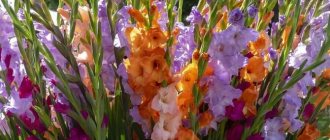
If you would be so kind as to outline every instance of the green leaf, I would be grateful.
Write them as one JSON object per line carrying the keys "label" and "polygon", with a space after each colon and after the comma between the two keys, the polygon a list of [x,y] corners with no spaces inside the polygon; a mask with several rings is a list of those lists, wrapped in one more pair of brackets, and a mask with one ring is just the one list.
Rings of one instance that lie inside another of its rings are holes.
{"label": "green leaf", "polygon": [[52,122],[50,118],[50,116],[49,116],[45,113],[43,109],[37,106],[33,106],[34,110],[36,111],[38,115],[41,119],[42,121],[46,126],[47,129],[49,126],[51,126]]}
{"label": "green leaf", "polygon": [[316,59],[316,61],[321,61],[319,60],[324,59],[324,56],[327,55],[328,51],[330,48],[330,23],[329,25],[330,21],[330,19],[329,17],[328,24],[326,30],[326,35],[327,37],[321,48],[319,53]]}
{"label": "green leaf", "polygon": [[316,68],[325,62],[327,60],[323,59],[325,60],[321,60],[319,61],[317,60],[313,63],[307,67],[302,70],[304,72],[310,71]]}
{"label": "green leaf", "polygon": [[79,15],[78,10],[79,3],[76,1],[73,6],[72,11],[70,15],[70,31],[69,38],[69,42],[72,42],[73,40],[75,29],[77,15],[78,13]]}
{"label": "green leaf", "polygon": [[315,110],[312,115],[309,119],[308,121],[311,123],[315,118],[320,111],[323,105],[329,96],[330,95],[326,95],[316,107]]}

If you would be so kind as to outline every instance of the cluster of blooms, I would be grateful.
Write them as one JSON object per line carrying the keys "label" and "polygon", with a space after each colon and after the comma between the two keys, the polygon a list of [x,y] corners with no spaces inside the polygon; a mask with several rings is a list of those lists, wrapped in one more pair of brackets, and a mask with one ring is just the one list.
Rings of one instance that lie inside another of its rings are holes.
{"label": "cluster of blooms", "polygon": [[[258,9],[253,5],[248,7],[246,18],[241,10],[237,8],[228,12],[226,9],[221,10],[222,14],[213,33],[212,40],[209,47],[208,54],[199,54],[194,39],[194,27],[202,27],[203,22],[208,22],[209,10],[207,5],[201,13],[194,6],[187,20],[191,26],[185,26],[178,21],[172,34],[176,37],[176,45],[172,47],[173,64],[169,72],[164,60],[166,35],[162,19],[157,19],[165,5],[155,1],[153,11],[157,18],[153,18],[152,26],[149,30],[144,24],[147,15],[146,10],[138,11],[129,7],[125,7],[131,17],[135,18],[138,23],[126,28],[126,37],[129,42],[130,55],[126,67],[128,75],[128,82],[134,93],[140,96],[140,103],[131,110],[131,114],[136,122],[142,126],[147,138],[151,132],[151,139],[173,139],[176,135],[182,137],[197,137],[190,135],[194,132],[186,133],[181,130],[188,130],[192,125],[187,124],[190,111],[197,114],[200,131],[200,135],[207,135],[210,128],[217,130],[217,123],[229,119],[234,124],[228,129],[227,139],[240,139],[244,129],[250,127],[257,114],[257,102],[266,102],[269,95],[260,98],[265,101],[260,101],[259,91],[261,84],[271,69],[271,64],[277,60],[281,49],[275,49],[272,45],[272,36],[267,35],[267,31],[258,32],[254,29],[244,26],[245,18],[258,19],[257,15]],[[325,61],[321,66],[305,74],[304,78],[284,93],[283,99],[278,106],[269,111],[264,119],[265,123],[262,131],[251,135],[249,139],[285,139],[287,131],[292,134],[304,128],[304,122],[299,119],[299,111],[302,107],[302,100],[307,97],[308,87],[315,87],[315,76],[311,76],[313,71],[318,76],[324,71],[325,76],[329,70],[329,62]],[[314,18],[311,23],[310,46],[306,47],[301,41],[298,45],[299,34],[296,34],[293,50],[288,62],[290,67],[298,69],[307,58],[307,65],[313,64],[325,38],[324,31],[328,17],[326,13]],[[307,105],[304,114],[304,120],[308,120],[316,106],[325,95],[327,91],[320,91],[316,102]],[[306,122],[306,127],[299,138],[303,139],[319,133],[314,125]],[[199,57],[207,57],[208,65],[201,79],[197,78]],[[194,93],[193,89],[196,82],[204,100],[198,105],[194,104]],[[266,25],[270,23],[273,13],[271,12],[262,17]],[[285,31],[282,36],[283,41],[281,47],[286,45],[290,31]],[[274,23],[271,32],[275,35],[279,24]],[[165,87],[160,87],[163,80],[170,84]],[[150,125],[151,121],[156,123],[151,131]],[[313,129],[312,134],[305,134],[305,131],[309,131]],[[234,85],[231,83],[233,79],[238,81]],[[160,49],[153,53],[152,49]],[[136,56],[143,53],[142,58]],[[324,58],[328,60],[328,53]],[[291,77],[287,75],[286,81]],[[221,27],[223,24],[229,27]],[[286,30],[291,30],[289,26]],[[306,49],[314,49],[309,51]],[[322,106],[325,107],[327,103]]]}
{"label": "cluster of blooms", "polygon": [[[96,4],[85,1],[68,3],[57,9],[59,26],[49,19],[47,9],[39,10],[46,7],[34,3],[33,16],[27,12],[24,6],[17,10],[4,3],[7,10],[0,9],[0,87],[0,138],[10,138],[16,135],[24,139],[116,139],[121,137],[136,139],[141,138],[157,140],[184,139],[200,139],[207,138],[235,140],[239,139],[258,140],[283,140],[290,137],[302,140],[311,140],[329,134],[328,132],[321,132],[317,124],[319,112],[326,111],[330,103],[330,49],[329,1],[319,2],[280,1],[275,0],[255,2],[234,0],[227,3],[214,0],[203,1],[192,8],[184,23],[179,19],[182,13],[174,6],[176,1],[150,0],[138,4],[130,0],[131,5],[121,6],[125,2],[118,1],[114,4],[105,0],[101,0]],[[279,22],[275,21],[273,9],[276,3],[279,8]],[[299,7],[306,7],[301,14]],[[35,17],[36,21],[28,22]],[[16,11],[17,17],[11,12]],[[184,0],[179,0],[179,6]],[[133,123],[139,125],[136,129]],[[128,127],[123,129],[115,127]]]}

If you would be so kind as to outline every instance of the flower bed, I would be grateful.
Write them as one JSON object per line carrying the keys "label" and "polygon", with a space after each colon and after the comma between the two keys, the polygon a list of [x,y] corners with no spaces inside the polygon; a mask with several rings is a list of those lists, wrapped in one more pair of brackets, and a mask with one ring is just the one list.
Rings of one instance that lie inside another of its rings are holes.
{"label": "flower bed", "polygon": [[121,139],[184,140],[188,139],[271,140],[295,139],[302,140],[326,139],[329,135],[330,75],[330,50],[329,0],[314,0],[306,1],[294,0],[288,1],[278,0],[200,0],[197,5],[193,6],[189,15],[183,19],[183,0],[129,0],[125,1],[115,0],[59,0],[57,11],[51,11],[43,0],[38,1],[20,0],[1,0],[0,19],[0,88],[0,139],[98,139]]}

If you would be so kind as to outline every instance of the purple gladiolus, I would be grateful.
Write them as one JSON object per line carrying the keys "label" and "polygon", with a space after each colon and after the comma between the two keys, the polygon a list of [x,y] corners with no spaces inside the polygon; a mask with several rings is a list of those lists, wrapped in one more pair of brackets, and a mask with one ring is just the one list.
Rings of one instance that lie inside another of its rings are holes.
{"label": "purple gladiolus", "polygon": [[70,130],[70,134],[69,139],[72,140],[90,140],[89,138],[81,128],[76,127],[71,129]]}
{"label": "purple gladiolus", "polygon": [[209,86],[209,88],[206,96],[205,97],[205,103],[208,103],[209,107],[213,114],[216,120],[218,121],[225,117],[226,113],[226,106],[234,105],[233,104],[233,99],[239,98],[241,94],[241,90],[233,88],[228,84],[218,78],[214,76],[207,80],[206,82]]}
{"label": "purple gladiolus", "polygon": [[66,114],[69,110],[69,105],[63,103],[57,102],[54,104],[54,107],[55,111],[61,113]]}
{"label": "purple gladiolus", "polygon": [[208,52],[212,58],[216,60],[220,60],[223,66],[228,72],[229,76],[233,75],[237,75],[238,71],[238,69],[244,66],[244,62],[246,58],[240,53],[245,49],[247,49],[247,46],[250,41],[255,41],[258,37],[258,32],[252,29],[247,28],[239,26],[230,26],[225,30],[221,32],[217,33],[214,34]]}
{"label": "purple gladiolus", "polygon": [[[7,122],[5,115],[2,113],[0,113],[0,130],[1,132],[10,133],[10,129]],[[0,104],[0,108],[3,108],[1,106]]]}
{"label": "purple gladiolus", "polygon": [[265,139],[266,140],[285,140],[285,134],[283,130],[282,129],[283,125],[282,127],[282,119],[278,117],[274,117],[276,118],[266,120],[266,123],[264,125],[263,132],[263,136]]}
{"label": "purple gladiolus", "polygon": [[298,97],[297,93],[296,88],[292,88],[287,91],[283,97],[283,99],[285,103],[284,109],[282,112],[281,117],[287,120],[291,123],[289,130],[291,133],[295,132],[301,128],[303,124],[298,118],[297,120],[298,115],[298,111],[302,104],[301,101],[300,97]]}
{"label": "purple gladiolus", "polygon": [[199,11],[198,10],[196,6],[192,7],[192,9],[190,15],[185,19],[188,21],[193,24],[201,24],[203,21],[203,17]]}
{"label": "purple gladiolus", "polygon": [[259,134],[254,134],[248,137],[247,140],[264,140],[264,139],[261,134],[257,133]]}
{"label": "purple gladiolus", "polygon": [[30,96],[26,98],[21,98],[20,99],[18,91],[12,90],[10,95],[11,95],[8,100],[9,100],[7,104],[4,105],[4,108],[5,112],[10,112],[15,114],[20,115],[24,113],[29,110],[32,105],[32,96]]}
{"label": "purple gladiolus", "polygon": [[26,75],[23,79],[19,88],[19,97],[22,98],[27,98],[31,96],[32,95],[32,91],[34,87],[34,86],[27,76]]}
{"label": "purple gladiolus", "polygon": [[159,0],[160,1],[155,1],[156,3],[157,8],[160,13],[160,17],[158,21],[158,25],[159,24],[161,29],[164,31],[168,30],[167,29],[168,17],[166,9],[165,1]]}
{"label": "purple gladiolus", "polygon": [[106,115],[104,115],[102,123],[102,127],[104,128],[108,126],[109,124],[109,117]]}
{"label": "purple gladiolus", "polygon": [[269,52],[270,58],[273,60],[277,59],[277,53],[275,49],[271,47],[270,46],[268,50]]}
{"label": "purple gladiolus", "polygon": [[243,120],[244,118],[243,110],[245,103],[243,101],[235,100],[233,101],[234,105],[232,106],[227,106],[226,109],[226,118],[227,116],[230,120],[235,121]]}
{"label": "purple gladiolus", "polygon": [[138,109],[137,106],[135,106],[131,109],[130,110],[130,114],[132,117],[134,122],[135,122],[141,125],[143,131],[146,137],[149,137],[151,134],[151,125],[149,120],[146,120],[141,117]]}
{"label": "purple gladiolus", "polygon": [[308,120],[308,118],[309,120],[312,115],[315,109],[314,105],[310,103],[308,103],[305,107],[303,114],[303,117],[306,122]]}
{"label": "purple gladiolus", "polygon": [[177,38],[178,42],[176,46],[176,48],[173,55],[173,64],[172,71],[175,72],[175,73],[180,71],[189,61],[192,57],[193,51],[194,51],[196,47],[196,43],[194,41],[194,27],[192,26],[185,26],[181,23],[177,23],[176,26],[177,27],[180,29],[180,32]]}
{"label": "purple gladiolus", "polygon": [[28,140],[39,140],[37,137],[33,136],[29,136],[25,139]]}
{"label": "purple gladiolus", "polygon": [[35,130],[39,133],[44,133],[46,131],[46,127],[40,119],[37,113],[34,109],[31,108],[31,109],[22,115],[20,115],[20,118],[30,130]]}
{"label": "purple gladiolus", "polygon": [[256,6],[252,5],[247,8],[248,14],[250,17],[254,18],[258,12],[258,10]]}
{"label": "purple gladiolus", "polygon": [[241,137],[243,133],[244,129],[243,125],[239,124],[234,125],[233,127],[229,128],[228,132],[227,130],[227,136],[226,134],[227,140],[237,140],[241,139]]}
{"label": "purple gladiolus", "polygon": [[89,117],[89,113],[85,110],[84,110],[80,111],[80,112],[84,118],[85,120]]}
{"label": "purple gladiolus", "polygon": [[277,116],[279,113],[278,109],[274,108],[272,110],[266,113],[265,118],[266,119],[271,119]]}
{"label": "purple gladiolus", "polygon": [[233,25],[243,26],[244,22],[244,17],[242,11],[239,9],[237,8],[235,9],[230,12],[229,19],[229,23],[231,23]]}

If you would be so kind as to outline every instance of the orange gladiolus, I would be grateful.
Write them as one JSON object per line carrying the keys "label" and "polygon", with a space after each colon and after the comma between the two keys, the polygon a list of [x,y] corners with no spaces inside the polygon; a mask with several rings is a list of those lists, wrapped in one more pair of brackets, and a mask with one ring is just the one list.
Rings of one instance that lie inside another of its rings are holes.
{"label": "orange gladiolus", "polygon": [[192,89],[197,79],[197,75],[198,71],[197,64],[193,63],[191,63],[182,71],[182,75],[180,80],[177,85],[178,90],[181,92],[178,97],[178,105],[180,110],[183,114],[184,116],[188,114],[189,108],[193,109],[193,98]]}
{"label": "orange gladiolus", "polygon": [[290,34],[292,27],[290,26],[286,26],[284,29],[282,36],[282,43],[285,44],[288,40],[288,38]]}
{"label": "orange gladiolus", "polygon": [[177,103],[179,107],[180,112],[182,112],[183,118],[186,118],[188,114],[189,110],[190,111],[194,112],[195,110],[193,102],[194,97],[193,96],[191,92],[183,92],[179,94],[178,99],[178,103]]}
{"label": "orange gladiolus", "polygon": [[222,16],[220,17],[222,18],[219,17],[219,20],[216,26],[215,31],[220,32],[218,31],[225,30],[227,28],[228,18],[228,12],[223,12],[223,13],[218,16]]}
{"label": "orange gladiolus", "polygon": [[[168,40],[166,33],[162,31],[157,22],[153,21],[151,27],[147,29],[144,25],[145,25],[145,19],[148,15],[146,10],[142,10],[142,12],[132,8],[128,12],[137,22],[138,25],[135,27],[130,27],[126,29],[125,34],[127,38],[129,44],[130,50],[130,55],[128,59],[124,60],[124,64],[126,68],[128,76],[128,83],[134,92],[141,97],[141,105],[138,106],[139,112],[141,116],[144,120],[152,120],[155,122],[157,122],[159,118],[159,113],[151,108],[151,102],[161,87],[161,83],[165,80],[168,84],[172,82],[170,75],[170,71],[165,59],[164,60],[165,52],[164,47],[166,46],[167,38]],[[158,10],[156,6],[151,6],[151,13],[155,18],[152,20],[157,20],[159,16]]]}
{"label": "orange gladiolus", "polygon": [[[80,40],[86,40],[87,38],[87,33],[89,33],[91,39],[94,39],[94,34],[88,30],[89,28],[89,20],[90,22],[89,15],[90,10],[88,7],[84,6],[79,6],[81,7],[78,7],[79,14],[81,15],[81,19],[76,19],[76,23],[74,32],[74,36],[72,46],[73,53],[77,61],[77,62],[91,64],[89,65],[93,65],[94,63],[91,50],[91,46],[90,45],[83,42]],[[69,10],[65,10],[62,8],[58,8],[57,11],[61,16],[64,20],[64,21],[69,22],[70,18],[70,14]],[[69,31],[68,27],[64,27],[65,31]]]}
{"label": "orange gladiolus", "polygon": [[145,18],[143,16],[141,12],[133,8],[130,8],[128,11],[128,12],[130,15],[131,16],[138,22],[140,23],[144,23],[145,22]]}
{"label": "orange gladiolus", "polygon": [[178,130],[178,131],[176,135],[176,136],[175,140],[199,140],[199,139],[194,133],[192,130],[182,127]]}
{"label": "orange gladiolus", "polygon": [[297,27],[297,31],[299,31],[303,25],[305,20],[305,15],[300,15],[298,21]]}
{"label": "orange gladiolus", "polygon": [[160,28],[152,28],[148,31],[147,36],[147,40],[145,41],[150,42],[150,48],[152,48],[161,47],[161,48],[165,47],[165,44],[167,40],[167,38],[163,32]]}
{"label": "orange gladiolus", "polygon": [[265,31],[262,31],[259,36],[257,40],[255,42],[251,42],[249,45],[249,50],[255,55],[260,55],[264,52],[268,50],[267,49],[270,45],[271,41],[270,43],[270,39],[269,37]]}
{"label": "orange gladiolus", "polygon": [[330,105],[330,95],[329,97],[330,92],[328,91],[321,91],[315,94],[316,100],[314,101],[314,105],[316,106],[321,103],[321,101],[325,98],[327,98],[323,104],[321,108],[321,109],[325,109],[326,107]]}
{"label": "orange gladiolus", "polygon": [[188,65],[187,66],[182,72],[181,80],[179,81],[178,86],[179,88],[177,89],[184,91],[192,91],[192,87],[195,82],[196,82],[198,74],[198,68],[196,63],[192,63]]}
{"label": "orange gladiolus", "polygon": [[320,132],[315,125],[311,124],[309,124],[307,123],[302,133],[298,136],[298,140],[314,140],[320,137]]}
{"label": "orange gladiolus", "polygon": [[151,120],[151,118],[154,122],[158,121],[159,117],[159,113],[151,108],[151,101],[147,102],[146,102],[140,105],[139,105],[138,109],[141,116],[143,118],[147,120]]}
{"label": "orange gladiolus", "polygon": [[251,82],[259,82],[263,80],[267,74],[267,70],[268,71],[264,66],[264,62],[263,58],[256,56],[254,56],[248,60],[248,64],[240,71],[240,73],[245,80]]}
{"label": "orange gladiolus", "polygon": [[167,38],[166,34],[158,27],[156,28],[152,28],[148,30],[137,28],[127,28],[125,32],[127,39],[130,45],[131,54],[134,55],[143,56],[153,54],[152,51],[157,51],[153,53],[160,53],[164,52],[165,55],[165,52],[163,48],[164,48],[166,44]]}
{"label": "orange gladiolus", "polygon": [[130,48],[130,51],[132,55],[139,55],[139,56],[143,55],[143,53],[148,47],[148,43],[145,38],[146,35],[144,30],[136,28],[127,28],[125,32]]}
{"label": "orange gladiolus", "polygon": [[156,55],[141,57],[132,57],[125,61],[125,65],[127,68],[127,72],[130,78],[136,82],[140,85],[143,86],[147,85],[151,83],[159,83],[159,84],[164,80],[169,80],[169,69],[168,65],[167,65],[163,55],[158,55],[154,54]]}
{"label": "orange gladiolus", "polygon": [[198,122],[199,120],[199,124],[200,128],[202,128],[208,126],[214,118],[214,117],[211,112],[212,111],[206,111],[200,114],[201,116],[200,115]]}
{"label": "orange gladiolus", "polygon": [[322,77],[326,79],[330,79],[330,68],[328,68],[324,70],[322,74]]}
{"label": "orange gladiolus", "polygon": [[249,115],[250,115],[254,116],[256,113],[256,108],[255,104],[257,100],[259,92],[258,94],[258,92],[255,86],[251,85],[250,87],[244,90],[240,98],[242,100],[245,102],[244,114]]}
{"label": "orange gladiolus", "polygon": [[264,24],[266,25],[270,23],[273,16],[274,16],[274,12],[272,11],[267,13],[262,17],[262,19]]}

